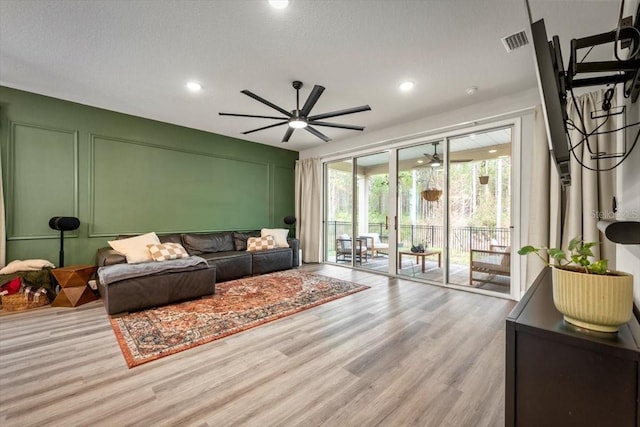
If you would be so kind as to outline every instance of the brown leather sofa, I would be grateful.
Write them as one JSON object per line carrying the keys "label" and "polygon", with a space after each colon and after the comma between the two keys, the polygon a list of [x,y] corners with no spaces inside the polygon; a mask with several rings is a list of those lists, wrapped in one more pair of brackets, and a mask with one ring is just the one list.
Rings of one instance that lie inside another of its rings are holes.
{"label": "brown leather sofa", "polygon": [[[180,243],[190,255],[196,255],[206,260],[208,265],[201,265],[186,268],[180,271],[167,272],[146,276],[126,279],[105,285],[98,282],[98,288],[108,313],[112,315],[193,299],[214,294],[216,282],[222,282],[243,277],[283,270],[298,266],[299,240],[288,238],[289,247],[252,252],[247,251],[247,238],[259,236],[261,231],[257,231],[230,231],[207,233],[193,233],[157,235],[162,243]],[[109,247],[98,249],[96,263],[98,267],[126,263],[126,257]],[[118,236],[124,238],[130,236]]]}

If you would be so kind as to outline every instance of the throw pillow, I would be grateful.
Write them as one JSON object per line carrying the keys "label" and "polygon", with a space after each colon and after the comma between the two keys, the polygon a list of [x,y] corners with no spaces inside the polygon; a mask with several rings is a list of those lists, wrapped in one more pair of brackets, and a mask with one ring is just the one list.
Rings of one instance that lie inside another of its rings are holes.
{"label": "throw pillow", "polygon": [[153,231],[145,234],[129,238],[110,241],[108,243],[112,248],[126,257],[128,263],[133,263],[148,262],[153,260],[147,247],[148,244],[161,244],[157,236]]}
{"label": "throw pillow", "polygon": [[9,274],[22,271],[35,271],[40,270],[46,267],[55,268],[55,265],[50,262],[50,261],[42,259],[30,259],[26,260],[15,260],[6,265],[4,268],[0,269],[0,274]]}
{"label": "throw pillow", "polygon": [[146,245],[153,260],[156,261],[162,261],[178,259],[185,258],[189,257],[189,255],[183,246],[177,243],[168,242],[163,244],[150,244]]}
{"label": "throw pillow", "polygon": [[247,242],[250,237],[259,237],[262,235],[258,229],[257,231],[233,232],[233,239],[236,252],[237,251],[247,251]]}
{"label": "throw pillow", "polygon": [[275,239],[276,247],[281,247],[286,248],[290,247],[287,241],[287,238],[289,231],[288,229],[269,229],[263,228],[261,231],[261,236],[263,237],[267,236],[271,236]]}
{"label": "throw pillow", "polygon": [[15,278],[6,283],[0,287],[0,295],[11,295],[19,292],[21,287],[22,287],[22,282],[20,277],[15,277]]}
{"label": "throw pillow", "polygon": [[249,237],[247,244],[247,251],[259,251],[264,250],[273,249],[277,247],[275,241],[272,236],[266,236],[262,237]]}

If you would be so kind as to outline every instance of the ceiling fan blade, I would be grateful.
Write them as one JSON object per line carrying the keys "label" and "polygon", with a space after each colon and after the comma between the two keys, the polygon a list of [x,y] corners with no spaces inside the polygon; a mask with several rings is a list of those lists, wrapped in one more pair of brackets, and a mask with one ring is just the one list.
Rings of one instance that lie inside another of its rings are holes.
{"label": "ceiling fan blade", "polygon": [[315,129],[310,126],[305,126],[307,127],[303,128],[315,136],[321,139],[325,142],[327,142],[331,141],[331,139],[325,135]]}
{"label": "ceiling fan blade", "polygon": [[317,121],[309,121],[309,124],[311,124],[315,126],[323,126],[336,128],[347,129],[363,131],[366,128],[362,126],[353,125],[341,124],[325,122]]}
{"label": "ceiling fan blade", "polygon": [[254,118],[258,118],[273,119],[279,120],[286,119],[283,117],[267,116],[257,115],[241,114],[231,113],[227,113],[219,112],[219,115],[224,116],[246,117]]}
{"label": "ceiling fan blade", "polygon": [[281,142],[288,142],[293,133],[295,129],[296,128],[288,127],[287,131],[285,133]]}
{"label": "ceiling fan blade", "polygon": [[323,86],[318,85],[314,85],[314,86],[301,111],[301,115],[304,117],[307,117],[311,110],[315,105],[321,95],[325,89]]}
{"label": "ceiling fan blade", "polygon": [[244,135],[258,131],[259,131],[275,127],[288,123],[288,120],[282,122],[266,126],[248,131],[244,132],[241,133],[244,134]]}
{"label": "ceiling fan blade", "polygon": [[308,117],[308,120],[316,120],[333,117],[350,114],[365,111],[372,110],[368,104],[363,106],[350,108],[342,110],[326,113],[320,114],[313,116]]}
{"label": "ceiling fan blade", "polygon": [[465,163],[470,162],[474,159],[462,159],[458,160],[450,160],[450,163]]}
{"label": "ceiling fan blade", "polygon": [[276,105],[257,95],[253,93],[248,90],[243,90],[240,92],[268,106],[280,112],[286,116],[291,118],[292,114],[291,113]]}

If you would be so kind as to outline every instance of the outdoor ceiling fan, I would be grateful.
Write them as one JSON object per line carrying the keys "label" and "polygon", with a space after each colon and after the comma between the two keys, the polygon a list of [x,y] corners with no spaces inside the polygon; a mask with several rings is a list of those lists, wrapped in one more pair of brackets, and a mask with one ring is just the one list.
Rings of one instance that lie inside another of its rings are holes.
{"label": "outdoor ceiling fan", "polygon": [[[439,140],[431,143],[434,147],[434,151],[433,155],[426,153],[422,153],[430,160],[426,165],[435,168],[440,167],[443,163],[439,156],[437,152],[437,147],[440,143]],[[473,159],[462,159],[458,160],[450,160],[450,163],[464,163],[469,162]]]}
{"label": "outdoor ceiling fan", "polygon": [[315,85],[302,108],[299,105],[299,90],[303,87],[303,83],[299,81],[295,81],[291,84],[296,91],[296,108],[290,112],[270,102],[248,90],[241,90],[242,93],[268,106],[284,115],[284,117],[228,113],[219,112],[219,115],[226,116],[261,118],[280,120],[280,122],[248,131],[242,132],[243,135],[287,124],[289,125],[283,137],[282,142],[287,142],[291,137],[295,129],[304,129],[326,142],[330,141],[331,139],[310,125],[362,131],[366,128],[359,126],[334,123],[322,121],[323,119],[371,110],[370,106],[366,105],[325,113],[313,115],[309,115],[312,109],[325,89],[323,86]]}

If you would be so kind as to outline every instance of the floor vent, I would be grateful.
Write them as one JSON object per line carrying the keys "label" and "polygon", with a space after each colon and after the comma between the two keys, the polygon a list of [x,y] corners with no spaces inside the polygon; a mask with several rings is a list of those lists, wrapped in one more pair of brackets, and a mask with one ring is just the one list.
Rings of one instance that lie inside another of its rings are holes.
{"label": "floor vent", "polygon": [[507,52],[511,52],[517,49],[529,44],[525,31],[523,30],[516,33],[502,38],[501,40]]}

